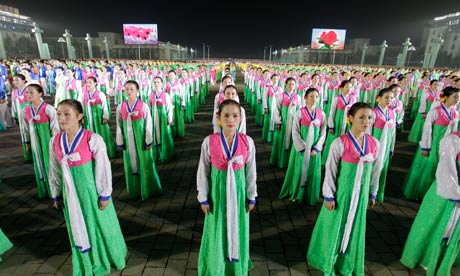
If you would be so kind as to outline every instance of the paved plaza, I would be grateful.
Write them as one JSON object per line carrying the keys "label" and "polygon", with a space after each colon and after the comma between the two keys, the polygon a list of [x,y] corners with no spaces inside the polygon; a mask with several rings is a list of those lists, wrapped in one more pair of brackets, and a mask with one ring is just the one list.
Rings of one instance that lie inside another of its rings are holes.
{"label": "paved plaza", "polygon": [[[196,173],[202,140],[212,131],[211,120],[214,99],[218,86],[212,86],[210,95],[195,117],[195,122],[186,126],[186,138],[176,140],[176,158],[168,164],[157,164],[157,168],[164,190],[162,196],[144,201],[128,199],[121,156],[112,160],[113,182],[113,199],[124,236],[129,249],[126,268],[122,271],[113,271],[112,275],[196,275],[199,250],[204,219],[196,198]],[[0,187],[0,227],[16,246],[6,253],[0,266],[0,276],[55,275],[72,275],[72,269],[69,240],[62,211],[53,209],[51,199],[38,200],[32,163],[24,163],[18,126],[0,133],[0,176],[2,180]],[[261,127],[254,125],[254,116],[248,114],[248,105],[244,103],[247,113],[247,125],[248,135],[254,138],[257,151],[258,196],[256,210],[251,216],[250,252],[255,267],[248,275],[322,275],[322,273],[308,266],[305,258],[312,231],[321,206],[306,206],[277,198],[283,182],[285,170],[268,166],[271,146],[261,140]],[[385,203],[377,205],[368,212],[366,240],[366,274],[375,276],[394,275],[424,275],[422,268],[410,272],[398,262],[406,239],[420,203],[407,201],[402,197],[401,186],[412,160],[416,147],[406,142],[408,131],[398,134],[395,153],[387,186]],[[115,134],[115,118],[109,122]],[[239,92],[244,91],[239,74]],[[454,267],[453,274],[460,275],[460,270]]]}

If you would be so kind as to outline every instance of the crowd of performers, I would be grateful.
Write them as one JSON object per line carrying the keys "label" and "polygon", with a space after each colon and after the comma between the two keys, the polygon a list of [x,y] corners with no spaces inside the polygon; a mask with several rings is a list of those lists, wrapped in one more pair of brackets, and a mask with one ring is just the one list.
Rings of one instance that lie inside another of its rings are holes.
{"label": "crowd of performers", "polygon": [[[185,125],[194,121],[194,115],[209,94],[209,84],[221,85],[215,98],[212,118],[213,132],[203,140],[197,175],[198,202],[206,215],[198,263],[198,275],[246,275],[253,266],[249,254],[249,212],[255,208],[257,194],[255,144],[246,133],[246,112],[254,115],[256,124],[262,128],[262,140],[272,144],[270,165],[288,169],[279,196],[295,202],[313,205],[324,202],[308,247],[307,260],[311,265],[327,274],[364,275],[364,245],[367,207],[383,202],[388,174],[395,147],[396,135],[403,130],[405,120],[414,120],[408,140],[419,145],[412,165],[402,186],[402,193],[407,199],[423,201],[406,243],[401,262],[409,268],[424,267],[429,275],[449,273],[457,258],[460,241],[459,215],[460,193],[457,162],[460,158],[460,134],[458,127],[460,92],[460,72],[435,70],[366,67],[225,63],[206,64],[139,61],[71,61],[1,62],[0,68],[0,130],[7,130],[15,122],[19,127],[25,160],[33,160],[38,198],[52,198],[56,208],[63,208],[72,250],[74,275],[110,274],[110,267],[124,269],[127,250],[111,198],[112,184],[110,159],[117,157],[117,149],[122,152],[127,192],[131,200],[145,200],[162,192],[162,186],[154,162],[170,162],[174,157],[174,139],[186,136]],[[244,91],[238,91],[235,81],[235,69],[241,69],[244,74]],[[0,231],[0,255],[12,245]],[[111,131],[109,123],[112,117],[116,121],[115,136]],[[247,112],[240,105],[240,95],[249,106]],[[323,165],[326,175],[321,175]]]}

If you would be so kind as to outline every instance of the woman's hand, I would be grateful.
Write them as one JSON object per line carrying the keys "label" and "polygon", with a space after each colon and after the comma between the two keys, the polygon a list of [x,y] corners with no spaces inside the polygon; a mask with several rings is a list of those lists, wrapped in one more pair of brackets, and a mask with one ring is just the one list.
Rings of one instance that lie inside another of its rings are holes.
{"label": "woman's hand", "polygon": [[316,155],[318,153],[314,150],[312,150],[310,154],[311,157]]}
{"label": "woman's hand", "polygon": [[426,119],[427,115],[425,114],[421,114],[421,117],[424,119]]}
{"label": "woman's hand", "polygon": [[422,156],[427,157],[429,156],[429,152],[427,151],[421,151]]}
{"label": "woman's hand", "polygon": [[206,215],[210,213],[210,207],[208,203],[207,205],[201,204],[201,208],[204,214]]}
{"label": "woman's hand", "polygon": [[104,200],[106,201],[100,200],[99,201],[99,208],[100,210],[104,210],[108,205],[109,204],[109,200]]}
{"label": "woman's hand", "polygon": [[281,130],[281,124],[276,124],[275,126],[276,130],[279,130],[277,131]]}
{"label": "woman's hand", "polygon": [[335,210],[335,200],[331,201],[326,201],[326,208],[331,211]]}
{"label": "woman's hand", "polygon": [[375,203],[375,199],[370,199],[369,202],[369,207],[373,208],[374,207],[376,202]]}
{"label": "woman's hand", "polygon": [[335,130],[334,129],[330,129],[329,132],[330,134],[335,135]]}
{"label": "woman's hand", "polygon": [[103,119],[102,122],[102,124],[107,124],[108,122],[108,120],[107,119]]}
{"label": "woman's hand", "polygon": [[53,207],[57,209],[61,209],[62,207],[61,201],[56,201],[54,202],[53,203]]}
{"label": "woman's hand", "polygon": [[268,108],[264,108],[264,114],[268,114]]}
{"label": "woman's hand", "polygon": [[255,208],[255,204],[247,204],[246,207],[247,212],[252,212],[254,209]]}

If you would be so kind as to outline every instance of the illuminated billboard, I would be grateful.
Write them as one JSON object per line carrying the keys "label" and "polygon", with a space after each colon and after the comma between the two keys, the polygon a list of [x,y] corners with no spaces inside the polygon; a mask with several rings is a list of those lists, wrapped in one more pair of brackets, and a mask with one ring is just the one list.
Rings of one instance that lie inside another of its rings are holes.
{"label": "illuminated billboard", "polygon": [[312,31],[311,45],[311,49],[330,50],[344,50],[345,42],[346,30],[340,29],[324,29],[314,28]]}
{"label": "illuminated billboard", "polygon": [[157,24],[123,24],[123,28],[124,42],[126,44],[158,44],[158,35]]}

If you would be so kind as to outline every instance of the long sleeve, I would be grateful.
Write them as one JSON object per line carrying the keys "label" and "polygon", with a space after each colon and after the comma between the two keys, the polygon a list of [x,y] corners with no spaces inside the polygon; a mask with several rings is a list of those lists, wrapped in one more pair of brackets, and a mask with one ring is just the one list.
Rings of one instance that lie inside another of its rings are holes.
{"label": "long sleeve", "polygon": [[95,162],[95,173],[96,187],[100,200],[107,200],[110,196],[112,192],[112,181],[111,164],[108,158],[107,151],[105,143],[103,139],[99,134],[93,133],[89,141],[89,148],[93,155],[93,159]]}
{"label": "long sleeve", "polygon": [[45,111],[45,112],[49,118],[49,123],[51,132],[51,136],[53,136],[59,133],[60,132],[60,128],[58,123],[57,116],[55,108],[51,105],[47,105]]}
{"label": "long sleeve", "polygon": [[201,152],[199,164],[197,172],[197,179],[198,201],[201,203],[206,203],[208,200],[209,185],[210,173],[210,155],[209,140],[209,136],[204,139],[201,148]]}
{"label": "long sleeve", "polygon": [[144,117],[145,125],[145,144],[146,146],[150,146],[153,142],[153,125],[151,113],[150,109],[148,105],[144,103],[143,106]]}
{"label": "long sleeve", "polygon": [[169,94],[165,94],[165,97],[166,101],[165,106],[167,114],[168,119],[168,123],[170,126],[173,122],[174,111],[173,110],[174,106],[173,108],[171,97]]}
{"label": "long sleeve", "polygon": [[383,166],[383,160],[385,158],[379,158],[378,153],[379,153],[380,145],[379,140],[375,139],[377,146],[375,160],[374,164],[372,168],[372,174],[369,192],[372,195],[376,197],[379,186],[380,177]]}
{"label": "long sleeve", "polygon": [[221,92],[218,92],[215,97],[214,101],[214,105],[213,109],[214,113],[217,113],[219,109],[220,102],[219,97],[219,93]]}
{"label": "long sleeve", "polygon": [[109,115],[107,103],[107,99],[105,95],[103,93],[99,93],[99,96],[101,100],[101,102],[103,113],[103,119],[107,119],[107,120],[109,119]]}
{"label": "long sleeve", "polygon": [[53,141],[55,140],[55,136],[54,136],[50,139],[49,146],[49,183],[50,187],[51,195],[53,199],[56,199],[61,196],[62,173],[62,169],[60,163],[56,154],[54,150],[54,146]]}
{"label": "long sleeve", "polygon": [[[336,97],[332,99],[329,116],[328,121],[328,125],[329,129],[335,129],[335,124],[334,119],[337,107],[337,97]],[[346,117],[346,114],[345,115]]]}
{"label": "long sleeve", "polygon": [[302,118],[302,114],[301,110],[298,110],[295,115],[293,122],[292,133],[292,138],[293,144],[296,150],[296,151],[300,152],[304,150],[305,150],[305,143],[302,138],[301,135],[301,129],[300,122]]}
{"label": "long sleeve", "polygon": [[[29,143],[31,141],[30,134],[30,127],[29,122],[26,117],[24,113],[22,117],[23,136],[24,140],[23,143]],[[24,110],[23,112],[25,113]]]}
{"label": "long sleeve", "polygon": [[437,193],[441,196],[447,199],[456,200],[460,200],[459,172],[457,170],[457,157],[460,152],[460,138],[453,134],[449,134],[440,141],[440,149],[439,151],[440,157],[436,172],[436,181]]}
{"label": "long sleeve", "polygon": [[123,124],[121,109],[123,105],[119,104],[116,110],[116,142],[117,146],[123,146],[124,144]]}
{"label": "long sleeve", "polygon": [[390,150],[392,152],[394,152],[396,139],[396,134],[397,136],[396,132],[397,128],[396,130],[396,125],[394,122],[393,127],[392,143]]}
{"label": "long sleeve", "polygon": [[273,99],[272,114],[273,112],[274,123],[279,125],[282,124],[281,111],[281,104],[282,94],[280,94],[273,97]]}
{"label": "long sleeve", "polygon": [[314,146],[317,150],[322,151],[324,143],[326,139],[326,128],[327,130],[326,123],[326,116],[323,110],[322,113],[322,117],[323,119],[320,126],[320,130],[319,137],[317,142]]}
{"label": "long sleeve", "polygon": [[403,124],[405,114],[405,110],[403,105],[402,104],[401,109],[399,116],[399,120],[396,122],[400,125]]}
{"label": "long sleeve", "polygon": [[423,90],[420,102],[419,110],[417,111],[420,113],[425,114],[427,113],[426,110],[428,94],[425,90],[424,92]]}
{"label": "long sleeve", "polygon": [[242,106],[241,108],[241,120],[239,130],[240,133],[246,134],[246,115],[245,110]]}
{"label": "long sleeve", "polygon": [[422,137],[420,142],[420,146],[422,150],[430,150],[432,145],[432,136],[433,124],[438,117],[438,112],[435,108],[428,113],[424,123]]}
{"label": "long sleeve", "polygon": [[327,199],[335,198],[336,186],[337,176],[339,167],[339,163],[344,150],[342,142],[340,138],[336,138],[331,145],[330,148],[329,154],[327,159],[326,164],[325,176],[322,189],[323,197]]}
{"label": "long sleeve", "polygon": [[246,164],[246,196],[250,201],[254,201],[257,196],[257,186],[256,182],[257,178],[256,159],[255,154],[256,156],[256,151],[253,139],[248,136],[247,135],[248,147],[248,154]]}
{"label": "long sleeve", "polygon": [[270,89],[266,87],[263,92],[262,97],[262,105],[264,109],[267,109],[268,107],[268,89]]}

